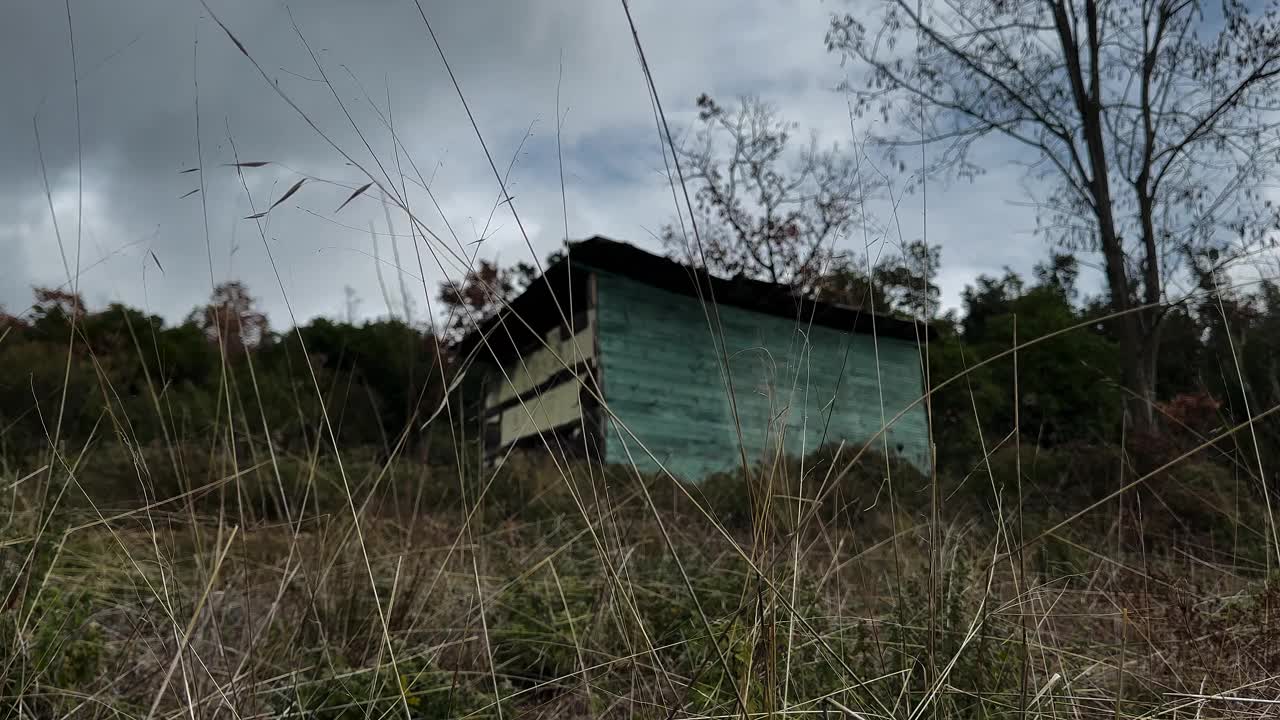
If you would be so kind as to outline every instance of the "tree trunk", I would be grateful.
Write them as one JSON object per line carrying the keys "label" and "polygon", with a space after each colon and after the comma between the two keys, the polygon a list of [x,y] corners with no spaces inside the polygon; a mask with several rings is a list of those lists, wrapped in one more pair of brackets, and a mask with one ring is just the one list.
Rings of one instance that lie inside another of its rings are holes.
{"label": "tree trunk", "polygon": [[1138,437],[1151,434],[1155,428],[1153,409],[1155,397],[1154,392],[1155,369],[1158,356],[1158,344],[1143,331],[1142,316],[1151,313],[1150,309],[1135,309],[1124,262],[1124,252],[1115,233],[1110,203],[1097,207],[1105,268],[1111,305],[1115,311],[1125,313],[1116,319],[1121,358],[1121,383],[1130,393],[1126,401],[1127,424]]}
{"label": "tree trunk", "polygon": [[1129,425],[1137,436],[1148,435],[1153,429],[1152,405],[1154,385],[1148,367],[1154,368],[1155,347],[1150,347],[1141,321],[1144,310],[1136,310],[1121,239],[1117,233],[1110,189],[1109,165],[1106,151],[1104,122],[1102,114],[1102,86],[1098,8],[1095,0],[1086,0],[1083,32],[1088,52],[1088,66],[1082,57],[1080,41],[1065,3],[1060,1],[1053,4],[1054,22],[1063,50],[1089,166],[1087,175],[1084,179],[1097,223],[1111,305],[1114,311],[1122,314],[1116,319],[1121,356],[1121,382],[1132,394],[1126,403]]}
{"label": "tree trunk", "polygon": [[1153,333],[1140,339],[1137,351],[1140,358],[1138,375],[1132,379],[1124,378],[1126,386],[1134,392],[1126,410],[1130,416],[1130,424],[1138,436],[1149,436],[1158,430],[1156,419],[1156,368],[1159,356],[1159,344]]}

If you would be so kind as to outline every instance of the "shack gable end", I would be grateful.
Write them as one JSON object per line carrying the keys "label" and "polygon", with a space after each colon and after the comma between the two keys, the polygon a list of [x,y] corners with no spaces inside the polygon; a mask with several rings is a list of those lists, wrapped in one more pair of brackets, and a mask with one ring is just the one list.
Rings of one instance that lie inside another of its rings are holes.
{"label": "shack gable end", "polygon": [[[861,444],[922,394],[920,355],[914,342],[851,332],[725,305],[713,309],[696,298],[663,290],[618,274],[597,271],[596,322],[600,365],[610,418],[606,419],[605,457],[609,462],[634,463],[644,470],[656,470],[659,463],[678,476],[692,480],[739,465],[743,449],[750,464],[770,458],[781,441],[787,453],[803,454],[825,443]],[[898,420],[887,432],[888,449],[924,470],[928,465],[928,434],[924,407],[918,404]]]}

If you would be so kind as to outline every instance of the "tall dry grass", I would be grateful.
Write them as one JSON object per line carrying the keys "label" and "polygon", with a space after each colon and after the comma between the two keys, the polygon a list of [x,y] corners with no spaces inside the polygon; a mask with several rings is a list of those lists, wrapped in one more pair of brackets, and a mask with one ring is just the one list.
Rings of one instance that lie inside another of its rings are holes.
{"label": "tall dry grass", "polygon": [[[936,468],[924,475],[875,452],[878,442],[824,449],[808,458],[745,458],[739,470],[697,484],[573,459],[549,441],[540,456],[503,455],[495,468],[476,464],[467,418],[456,401],[422,408],[379,460],[337,444],[325,390],[311,373],[320,441],[303,456],[278,449],[261,409],[232,405],[227,386],[258,386],[252,363],[237,372],[223,353],[222,405],[209,433],[180,434],[155,381],[145,388],[163,427],[176,429],[154,448],[135,442],[105,373],[98,389],[106,399],[95,433],[76,447],[61,436],[58,409],[40,407],[51,429],[46,453],[6,463],[0,509],[0,713],[8,717],[248,718],[525,717],[714,718],[778,717],[1243,718],[1272,714],[1280,700],[1273,542],[1261,456],[1227,470],[1190,452],[1144,473],[1135,471],[1122,450],[1079,448],[1041,452],[1020,441],[991,451],[979,468]],[[205,6],[228,40],[312,130],[364,175],[344,204],[380,195],[411,227],[419,263],[451,276],[474,263],[476,250],[422,222],[407,191],[400,152],[373,168],[333,141],[261,69],[249,48]],[[454,432],[455,462],[431,467],[404,455],[405,440],[425,423],[444,424]],[[242,184],[270,264],[277,266],[262,222],[304,183],[300,180],[277,198],[257,198]],[[688,201],[674,156],[668,151],[676,205]],[[444,385],[457,388],[464,364],[437,368]],[[656,124],[668,143],[672,138],[651,77]],[[335,91],[334,101],[372,154],[372,148]],[[420,5],[426,38],[448,62]],[[491,170],[513,215],[503,176],[490,155]],[[939,387],[961,378],[931,378],[922,403]],[[718,333],[714,302],[707,298],[708,331]],[[1246,423],[1205,442],[1250,431]],[[256,167],[235,157],[238,174]],[[460,103],[466,94],[449,70]]]}

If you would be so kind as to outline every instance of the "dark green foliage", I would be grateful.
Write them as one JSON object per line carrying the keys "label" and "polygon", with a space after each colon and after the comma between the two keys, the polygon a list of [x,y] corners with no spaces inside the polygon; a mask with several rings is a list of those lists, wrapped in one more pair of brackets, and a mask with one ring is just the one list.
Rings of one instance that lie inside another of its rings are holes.
{"label": "dark green foliage", "polygon": [[[433,433],[417,432],[417,425],[440,404],[446,371],[436,341],[428,334],[393,318],[356,325],[318,319],[301,328],[273,335],[245,287],[220,288],[212,303],[191,313],[184,323],[168,327],[162,319],[115,303],[100,311],[88,311],[77,297],[56,291],[37,290],[37,302],[25,318],[6,318],[8,334],[0,348],[0,456],[25,457],[45,451],[61,415],[60,440],[73,447],[116,432],[132,447],[161,446],[197,438],[202,445],[226,437],[228,404],[243,437],[260,436],[264,420],[277,451],[305,454],[320,442],[328,443],[317,386],[339,442],[346,447],[365,447],[389,453],[409,428],[400,452],[448,452],[447,441],[432,443]],[[252,454],[240,438],[242,453]],[[65,373],[66,403],[62,406]]]}
{"label": "dark green foliage", "polygon": [[[964,319],[941,329],[941,338],[929,349],[935,385],[955,376],[961,376],[938,393],[934,400],[935,431],[942,465],[970,467],[981,458],[983,446],[989,451],[1011,433],[1017,421],[1026,442],[1047,446],[1069,443],[1112,442],[1119,438],[1122,392],[1117,386],[1117,345],[1094,328],[1084,327],[1048,337],[1084,322],[1083,313],[1070,301],[1074,290],[1074,264],[1057,257],[1051,265],[1039,268],[1037,283],[1028,289],[1020,277],[1008,270],[1002,278],[982,277],[964,292]],[[1020,344],[1049,337],[1016,352],[1017,374],[1012,352],[985,364]]]}

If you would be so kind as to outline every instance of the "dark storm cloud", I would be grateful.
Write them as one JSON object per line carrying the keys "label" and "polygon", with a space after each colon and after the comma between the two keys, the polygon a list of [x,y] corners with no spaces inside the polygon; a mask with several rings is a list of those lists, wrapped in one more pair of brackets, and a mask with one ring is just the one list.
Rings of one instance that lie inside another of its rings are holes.
{"label": "dark storm cloud", "polygon": [[[23,308],[32,284],[57,285],[67,280],[42,184],[32,119],[37,118],[58,224],[71,266],[80,234],[81,285],[91,305],[119,299],[176,319],[207,295],[212,280],[240,276],[263,300],[278,325],[286,324],[285,305],[256,224],[242,218],[265,207],[303,176],[314,178],[267,217],[266,235],[293,310],[302,317],[340,312],[348,284],[362,297],[365,315],[386,312],[373,268],[369,221],[386,233],[384,214],[372,190],[334,214],[351,189],[368,181],[275,93],[194,0],[71,1],[79,84],[84,196],[80,196],[73,79],[65,5],[47,0],[16,0],[0,12],[0,220],[0,305]],[[559,85],[569,235],[609,234],[643,244],[673,214],[652,114],[621,6],[610,2],[515,3],[484,1],[423,3],[501,173],[513,162],[511,195],[539,255],[555,247],[564,233],[556,137],[556,92]],[[388,110],[407,152],[400,165],[412,177],[409,158],[431,183],[443,217],[420,189],[407,185],[414,211],[441,238],[457,232],[463,253],[484,232],[480,253],[512,262],[530,255],[507,206],[495,208],[500,190],[412,0],[275,2],[211,0],[210,5],[268,74],[333,141],[381,180],[376,157],[395,179],[395,146],[380,114]],[[799,123],[834,139],[849,136],[843,98],[831,91],[845,71],[821,48],[828,7],[814,0],[785,3],[635,3],[635,14],[662,97],[677,128],[687,126],[693,97],[705,90],[724,98],[751,90],[778,102]],[[931,232],[955,276],[1011,262],[1003,242],[1000,259],[980,259],[993,233],[1025,233],[1031,225],[1025,214],[996,223],[989,208],[1015,196],[1016,173],[996,173],[933,204]],[[372,156],[346,119],[293,27],[295,22],[373,150]],[[241,160],[270,160],[268,167],[245,171],[254,207],[229,164],[234,160],[229,134]],[[197,173],[179,174],[197,163],[195,102],[197,77],[205,190],[183,198],[201,184]],[[442,275],[429,254],[424,259],[430,293]],[[402,259],[418,274],[408,239],[399,240]],[[960,278],[943,275],[949,297],[955,297]],[[914,215],[904,218],[904,236],[919,232]],[[412,279],[419,316],[423,313],[422,284]],[[400,235],[409,231],[403,215],[392,218]],[[1027,258],[1040,254],[1037,243],[1023,242]],[[83,231],[77,232],[77,208],[83,202]],[[379,249],[389,261],[388,238]]]}

